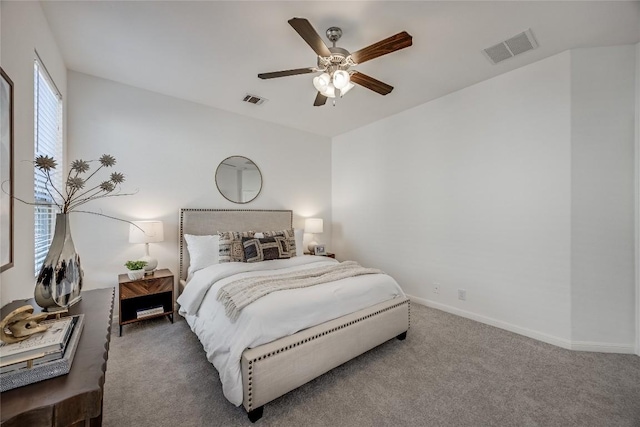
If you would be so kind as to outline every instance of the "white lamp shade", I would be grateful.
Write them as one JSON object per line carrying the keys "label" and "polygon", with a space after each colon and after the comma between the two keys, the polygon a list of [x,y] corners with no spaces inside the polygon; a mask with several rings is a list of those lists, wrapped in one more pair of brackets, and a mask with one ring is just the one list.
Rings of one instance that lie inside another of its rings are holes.
{"label": "white lamp shade", "polygon": [[315,88],[320,92],[322,92],[326,90],[331,81],[331,76],[327,73],[323,73],[313,79],[313,83]]}
{"label": "white lamp shade", "polygon": [[342,97],[355,86],[353,83],[349,82],[345,87],[340,90],[340,97]]}
{"label": "white lamp shade", "polygon": [[338,70],[334,72],[333,77],[333,84],[336,89],[340,90],[346,87],[350,82],[350,77],[348,73],[346,71],[342,70]]}
{"label": "white lamp shade", "polygon": [[316,89],[323,95],[327,97],[334,98],[335,96],[335,88],[331,80],[331,76],[327,73],[323,73],[313,79],[313,84]]}
{"label": "white lamp shade", "polygon": [[305,227],[304,229],[306,233],[312,233],[314,234],[319,233],[323,233],[323,219],[317,218],[307,218],[305,221]]}
{"label": "white lamp shade", "polygon": [[319,92],[326,97],[330,98],[334,98],[335,96],[335,87],[331,83],[323,90]]}
{"label": "white lamp shade", "polygon": [[130,225],[129,240],[130,243],[152,243],[164,241],[163,225],[162,221],[133,221],[133,224]]}

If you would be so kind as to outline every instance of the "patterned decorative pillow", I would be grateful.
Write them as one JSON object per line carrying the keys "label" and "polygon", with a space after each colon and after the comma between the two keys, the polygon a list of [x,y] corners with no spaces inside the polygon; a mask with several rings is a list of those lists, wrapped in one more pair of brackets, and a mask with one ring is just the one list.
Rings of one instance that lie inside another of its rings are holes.
{"label": "patterned decorative pillow", "polygon": [[289,259],[291,255],[289,248],[289,244],[284,236],[272,236],[274,237],[256,238],[242,238],[242,242],[244,249],[245,258],[247,263],[279,259]]}
{"label": "patterned decorative pillow", "polygon": [[254,231],[237,232],[235,231],[229,231],[227,232],[219,232],[219,263],[236,262],[245,262],[244,249],[242,242],[242,238],[253,238],[255,233]]}
{"label": "patterned decorative pillow", "polygon": [[296,251],[296,247],[295,234],[293,229],[287,229],[289,230],[273,231],[266,231],[262,233],[265,237],[270,237],[281,236],[285,237],[289,246],[289,250],[288,251],[291,255],[291,257],[295,257],[297,253]]}

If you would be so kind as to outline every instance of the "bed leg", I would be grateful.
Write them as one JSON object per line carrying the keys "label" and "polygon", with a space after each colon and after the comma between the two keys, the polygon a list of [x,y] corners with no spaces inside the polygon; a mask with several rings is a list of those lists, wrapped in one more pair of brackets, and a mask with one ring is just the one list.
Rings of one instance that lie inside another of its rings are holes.
{"label": "bed leg", "polygon": [[263,416],[263,412],[264,406],[261,406],[257,408],[248,412],[248,417],[251,422],[254,423],[258,420]]}
{"label": "bed leg", "polygon": [[398,337],[395,337],[399,340],[405,340],[407,335],[407,331],[404,332],[396,336]]}

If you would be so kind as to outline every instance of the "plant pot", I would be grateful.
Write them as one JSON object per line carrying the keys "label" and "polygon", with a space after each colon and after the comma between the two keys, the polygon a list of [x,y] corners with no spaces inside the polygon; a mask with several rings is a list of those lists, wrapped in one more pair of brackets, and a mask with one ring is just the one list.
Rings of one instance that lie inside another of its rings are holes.
{"label": "plant pot", "polygon": [[80,294],[83,282],[83,274],[80,263],[80,258],[75,249],[70,230],[68,214],[57,214],[54,236],[36,281],[34,296],[37,304],[46,311],[55,311],[64,309],[81,300]]}
{"label": "plant pot", "polygon": [[130,270],[127,274],[130,280],[139,280],[143,278],[144,278],[145,272],[144,268],[139,270]]}

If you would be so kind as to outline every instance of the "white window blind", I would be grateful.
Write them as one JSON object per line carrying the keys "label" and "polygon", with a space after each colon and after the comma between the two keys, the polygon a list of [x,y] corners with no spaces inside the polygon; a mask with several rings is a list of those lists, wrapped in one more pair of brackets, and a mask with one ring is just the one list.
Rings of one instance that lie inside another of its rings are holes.
{"label": "white window blind", "polygon": [[[36,58],[34,65],[34,145],[35,156],[42,155],[47,155],[54,158],[57,163],[56,169],[52,171],[51,177],[55,187],[62,190],[62,171],[63,167],[62,148],[62,118],[63,110],[62,98],[51,78],[40,60]],[[35,246],[35,275],[37,275],[46,256],[54,233],[57,208],[54,204],[50,206],[35,206],[34,218]],[[46,175],[34,167],[34,197],[36,203],[52,203],[54,190],[45,188]]]}

